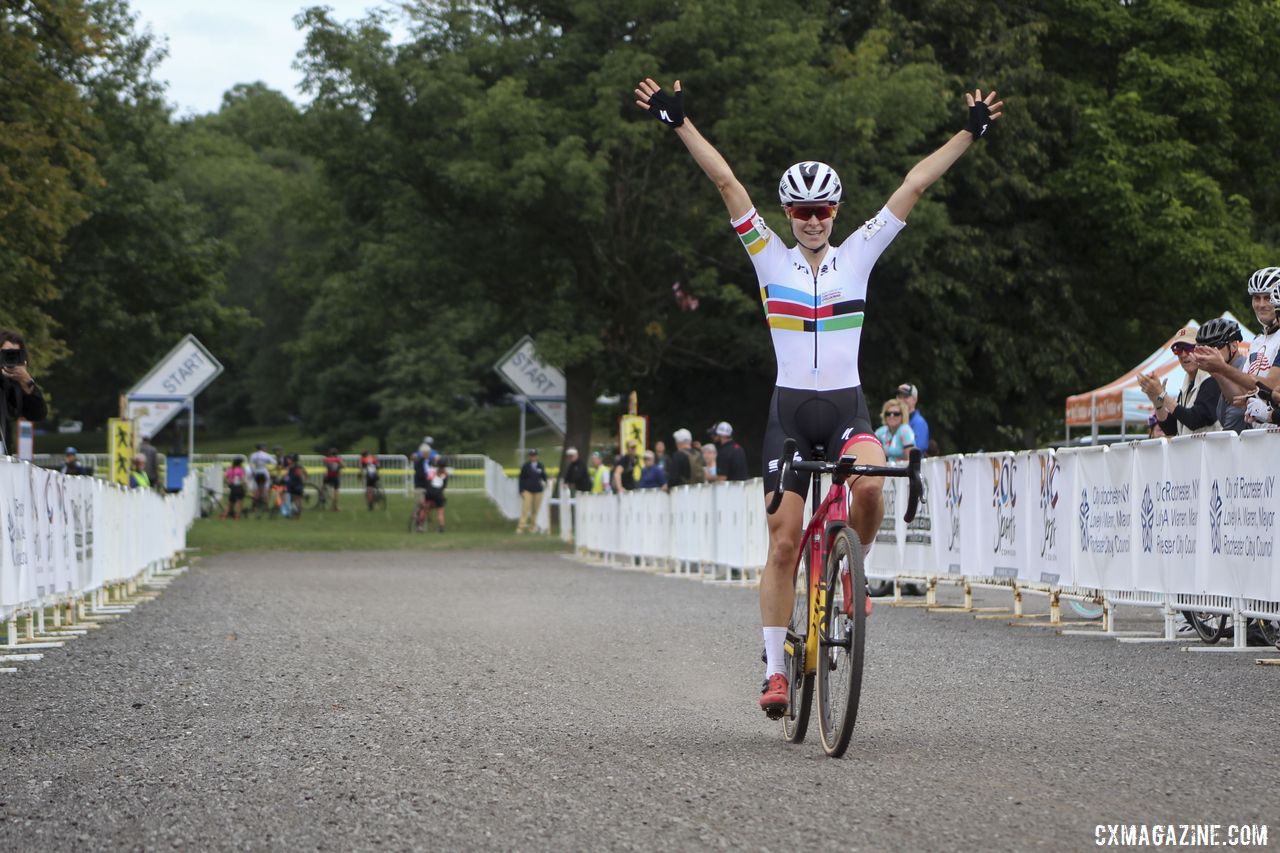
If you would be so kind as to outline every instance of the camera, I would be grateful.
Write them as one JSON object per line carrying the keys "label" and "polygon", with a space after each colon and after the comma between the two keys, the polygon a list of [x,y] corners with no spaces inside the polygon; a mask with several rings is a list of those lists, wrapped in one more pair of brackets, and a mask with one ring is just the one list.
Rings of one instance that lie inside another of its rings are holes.
{"label": "camera", "polygon": [[0,349],[0,367],[8,368],[21,366],[26,363],[26,354],[25,349],[20,348],[18,349]]}
{"label": "camera", "polygon": [[1271,405],[1274,405],[1273,398],[1273,392],[1271,388],[1261,382],[1256,382],[1258,398]]}

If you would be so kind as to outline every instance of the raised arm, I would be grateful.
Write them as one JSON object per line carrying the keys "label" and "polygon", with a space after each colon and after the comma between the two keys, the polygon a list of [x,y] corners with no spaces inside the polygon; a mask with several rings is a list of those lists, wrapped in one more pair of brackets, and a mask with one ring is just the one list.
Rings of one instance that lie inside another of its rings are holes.
{"label": "raised arm", "polygon": [[674,95],[665,93],[652,78],[647,78],[635,88],[636,105],[672,129],[685,145],[696,162],[719,190],[732,220],[740,218],[753,207],[746,190],[733,174],[732,170],[721,154],[704,138],[683,112],[683,95],[680,80],[674,82]]}
{"label": "raised arm", "polygon": [[945,173],[969,148],[975,141],[986,133],[992,123],[1002,116],[1003,101],[997,101],[994,89],[984,97],[980,89],[965,95],[969,116],[965,129],[958,132],[941,147],[914,166],[907,174],[902,184],[892,195],[887,203],[888,210],[901,220],[905,221],[916,203],[926,190]]}

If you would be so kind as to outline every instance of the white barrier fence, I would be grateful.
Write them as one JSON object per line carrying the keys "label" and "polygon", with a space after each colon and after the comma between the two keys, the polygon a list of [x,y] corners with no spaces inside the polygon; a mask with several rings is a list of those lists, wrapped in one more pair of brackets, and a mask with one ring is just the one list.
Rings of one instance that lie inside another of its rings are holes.
{"label": "white barrier fence", "polygon": [[[1120,605],[1230,613],[1237,617],[1280,619],[1280,527],[1276,522],[1280,468],[1280,431],[1251,430],[1241,434],[1218,432],[1107,447],[951,456],[924,460],[925,499],[913,524],[900,522],[908,490],[905,479],[885,480],[885,518],[868,562],[868,576],[922,582],[1007,586],[1052,594],[1055,607],[1060,596],[1102,601],[1109,611]],[[580,498],[576,544],[581,551],[607,559],[724,579],[751,579],[764,567],[767,545],[761,481],[745,482]],[[1243,645],[1245,631],[1235,631],[1236,643]],[[1166,618],[1166,635],[1172,635],[1172,618]]]}
{"label": "white barrier fence", "polygon": [[[61,605],[74,603],[114,585],[132,584],[163,567],[185,548],[187,530],[199,513],[199,488],[195,475],[189,476],[181,492],[164,496],[149,490],[128,490],[92,477],[69,477],[22,462],[0,457],[0,504],[3,508],[3,534],[0,538],[0,621],[9,623],[8,648],[17,645],[16,618],[35,613],[43,630],[44,611],[51,607],[60,622]],[[28,618],[28,635],[33,634],[32,620]]]}

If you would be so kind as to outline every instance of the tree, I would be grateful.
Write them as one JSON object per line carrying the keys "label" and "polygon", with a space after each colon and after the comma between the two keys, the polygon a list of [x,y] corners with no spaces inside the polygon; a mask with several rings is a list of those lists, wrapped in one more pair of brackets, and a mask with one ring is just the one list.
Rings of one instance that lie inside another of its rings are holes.
{"label": "tree", "polygon": [[27,0],[5,4],[0,10],[0,305],[0,325],[21,329],[38,364],[46,368],[65,352],[49,315],[49,304],[57,295],[53,269],[64,252],[67,232],[88,215],[84,194],[101,185],[90,145],[95,122],[78,89],[93,73],[96,64],[110,54],[114,34],[94,27],[83,4]]}

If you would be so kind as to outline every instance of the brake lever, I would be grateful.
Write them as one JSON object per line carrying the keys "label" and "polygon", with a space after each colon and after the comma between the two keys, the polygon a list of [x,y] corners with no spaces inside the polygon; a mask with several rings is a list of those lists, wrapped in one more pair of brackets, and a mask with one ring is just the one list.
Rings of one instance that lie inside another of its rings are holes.
{"label": "brake lever", "polygon": [[914,520],[923,491],[923,485],[919,475],[922,453],[918,448],[912,448],[909,452],[908,474],[909,486],[909,492],[904,522],[909,524]]}

